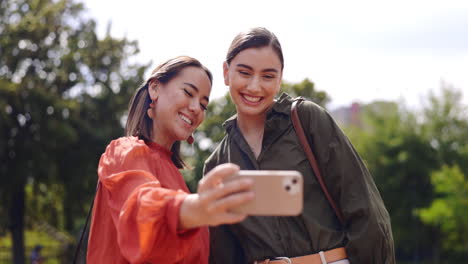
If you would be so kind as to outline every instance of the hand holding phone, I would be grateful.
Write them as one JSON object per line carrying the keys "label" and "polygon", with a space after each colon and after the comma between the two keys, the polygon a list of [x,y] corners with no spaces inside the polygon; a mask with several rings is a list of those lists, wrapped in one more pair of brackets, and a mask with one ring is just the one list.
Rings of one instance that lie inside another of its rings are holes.
{"label": "hand holding phone", "polygon": [[303,179],[302,174],[298,171],[288,170],[241,170],[224,181],[228,181],[239,178],[250,178],[253,182],[252,190],[254,194],[254,199],[246,203],[232,209],[230,211],[241,213],[245,213],[249,215],[268,216],[292,216],[302,214],[303,202]]}
{"label": "hand holding phone", "polygon": [[187,195],[183,201],[179,211],[179,229],[188,229],[201,226],[216,226],[222,224],[233,224],[244,220],[247,214],[238,212],[234,212],[230,209],[244,204],[252,200],[254,195],[251,191],[252,181],[247,179],[240,179],[223,183],[223,179],[239,173],[239,166],[227,163],[216,166],[199,181],[197,193]]}

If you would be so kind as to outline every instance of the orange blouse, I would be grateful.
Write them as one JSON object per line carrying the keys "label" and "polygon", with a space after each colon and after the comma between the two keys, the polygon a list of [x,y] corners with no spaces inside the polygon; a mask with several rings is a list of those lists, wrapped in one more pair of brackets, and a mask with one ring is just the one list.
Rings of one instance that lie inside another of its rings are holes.
{"label": "orange blouse", "polygon": [[209,245],[208,231],[206,227],[182,231],[177,229],[179,220],[179,210],[182,203],[189,191],[180,172],[171,160],[172,153],[163,147],[154,143],[147,144],[135,137],[123,137],[111,142],[107,147],[99,162],[98,173],[101,184],[95,198],[92,221],[88,244],[87,263],[92,264],[111,263],[115,264],[126,263],[155,263],[159,264],[172,263],[208,263]]}

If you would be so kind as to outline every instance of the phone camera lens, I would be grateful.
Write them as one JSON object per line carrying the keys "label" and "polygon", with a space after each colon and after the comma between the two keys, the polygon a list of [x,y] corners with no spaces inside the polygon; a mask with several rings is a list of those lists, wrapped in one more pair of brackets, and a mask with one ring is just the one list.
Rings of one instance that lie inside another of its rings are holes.
{"label": "phone camera lens", "polygon": [[297,178],[293,178],[292,183],[295,184],[298,182]]}
{"label": "phone camera lens", "polygon": [[292,188],[288,185],[285,186],[286,191],[290,191],[291,189]]}

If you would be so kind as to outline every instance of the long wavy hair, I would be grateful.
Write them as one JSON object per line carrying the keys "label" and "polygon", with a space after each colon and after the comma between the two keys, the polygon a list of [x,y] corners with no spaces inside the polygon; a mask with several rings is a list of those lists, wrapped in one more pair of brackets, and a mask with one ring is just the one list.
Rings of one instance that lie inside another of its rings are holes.
{"label": "long wavy hair", "polygon": [[[151,99],[148,92],[149,84],[152,80],[156,80],[162,84],[166,84],[178,75],[180,71],[187,67],[197,67],[203,69],[206,73],[212,85],[213,76],[211,72],[197,60],[188,56],[180,56],[169,60],[157,66],[152,72],[151,77],[147,80],[137,89],[130,102],[129,107],[128,116],[125,129],[126,136],[136,136],[148,142],[152,140],[152,129],[153,123],[152,119],[148,116],[147,111],[151,102]],[[171,158],[176,167],[181,168],[187,167],[181,157],[180,150],[180,141],[176,141],[171,148],[173,154]]]}

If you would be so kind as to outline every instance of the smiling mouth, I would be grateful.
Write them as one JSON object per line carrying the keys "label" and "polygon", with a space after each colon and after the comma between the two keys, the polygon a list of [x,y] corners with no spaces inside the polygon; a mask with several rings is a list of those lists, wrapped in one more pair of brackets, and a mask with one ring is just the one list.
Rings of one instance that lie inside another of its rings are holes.
{"label": "smiling mouth", "polygon": [[179,117],[185,122],[190,125],[194,124],[193,123],[193,121],[191,121],[188,117],[184,115],[179,113]]}
{"label": "smiling mouth", "polygon": [[262,100],[263,97],[257,96],[252,96],[244,94],[241,94],[242,97],[248,102],[253,103],[257,103],[261,100]]}

